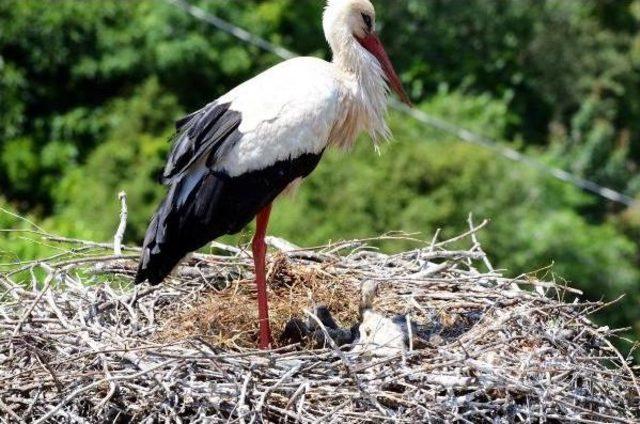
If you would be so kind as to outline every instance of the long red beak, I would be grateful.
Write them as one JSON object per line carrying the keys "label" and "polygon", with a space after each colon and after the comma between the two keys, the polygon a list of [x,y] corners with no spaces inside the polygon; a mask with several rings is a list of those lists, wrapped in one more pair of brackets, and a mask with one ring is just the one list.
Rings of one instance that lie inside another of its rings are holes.
{"label": "long red beak", "polygon": [[392,90],[400,97],[401,101],[411,107],[412,105],[411,101],[406,93],[389,57],[383,45],[378,36],[375,32],[372,32],[363,38],[356,37],[359,43],[377,59],[381,66],[385,74],[387,82],[391,90]]}

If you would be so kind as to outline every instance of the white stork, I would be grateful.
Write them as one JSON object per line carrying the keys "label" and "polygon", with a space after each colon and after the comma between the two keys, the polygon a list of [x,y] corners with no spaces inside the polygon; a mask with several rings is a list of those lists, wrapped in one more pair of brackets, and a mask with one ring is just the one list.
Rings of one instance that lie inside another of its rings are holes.
{"label": "white stork", "polygon": [[260,348],[269,348],[271,341],[266,290],[265,263],[266,244],[264,240],[272,203],[288,186],[312,173],[328,146],[350,147],[361,132],[367,131],[375,142],[390,135],[385,119],[389,89],[395,91],[406,104],[410,102],[375,30],[375,9],[369,0],[328,0],[323,19],[324,32],[333,54],[331,63],[316,58],[304,57],[288,60],[247,81],[211,103],[177,122],[174,143],[163,174],[163,181],[170,189],[153,217],[147,231],[135,282],[158,285],[187,254],[200,248],[220,236],[238,232],[257,216],[257,227],[252,243],[259,312]]}

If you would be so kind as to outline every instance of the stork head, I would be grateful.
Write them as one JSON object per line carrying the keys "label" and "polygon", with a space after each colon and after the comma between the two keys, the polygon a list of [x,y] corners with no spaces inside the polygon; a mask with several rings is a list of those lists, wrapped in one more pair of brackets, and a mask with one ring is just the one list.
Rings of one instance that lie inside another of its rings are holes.
{"label": "stork head", "polygon": [[[344,67],[357,71],[362,67],[367,65],[367,59],[372,58],[382,71],[385,79],[390,89],[397,93],[401,100],[406,104],[412,105],[376,31],[376,15],[374,7],[369,0],[328,0],[323,19],[323,26],[326,38],[332,50],[334,57]],[[363,57],[365,64],[361,63]]]}

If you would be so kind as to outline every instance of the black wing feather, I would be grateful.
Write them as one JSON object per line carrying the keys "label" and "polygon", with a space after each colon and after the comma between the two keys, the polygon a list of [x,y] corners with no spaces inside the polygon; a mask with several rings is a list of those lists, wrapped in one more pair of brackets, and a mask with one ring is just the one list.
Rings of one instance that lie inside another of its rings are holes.
{"label": "black wing feather", "polygon": [[296,178],[305,177],[316,167],[322,155],[323,154],[305,154],[298,157],[278,162],[264,169],[248,172],[236,177],[231,177],[221,172],[212,171],[206,167],[200,167],[171,184],[168,194],[156,212],[150,224],[144,241],[141,259],[135,281],[139,283],[147,280],[152,284],[158,284],[166,277],[185,255],[202,247],[212,240],[224,234],[235,234],[248,224],[258,212],[271,202]]}
{"label": "black wing feather", "polygon": [[164,183],[169,184],[174,182],[197,161],[205,159],[208,166],[213,166],[217,160],[241,138],[242,134],[237,131],[241,121],[240,113],[229,110],[230,103],[219,104],[214,102],[176,122],[177,133],[174,137],[174,143],[162,177]]}

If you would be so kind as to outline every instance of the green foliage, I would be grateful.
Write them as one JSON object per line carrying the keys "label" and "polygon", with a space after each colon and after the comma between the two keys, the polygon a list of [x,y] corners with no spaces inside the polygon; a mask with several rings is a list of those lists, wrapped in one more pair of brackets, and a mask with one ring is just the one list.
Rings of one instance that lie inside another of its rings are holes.
{"label": "green foliage", "polygon": [[[56,227],[68,233],[100,238],[109,237],[117,226],[119,205],[115,200],[117,193],[123,190],[127,192],[129,205],[134,211],[129,222],[130,237],[137,241],[143,237],[148,219],[164,192],[164,188],[156,182],[169,147],[170,130],[166,126],[167,117],[176,118],[180,110],[174,96],[164,93],[156,79],[150,79],[134,92],[130,99],[118,99],[106,105],[103,112],[106,123],[104,132],[105,140],[90,153],[84,165],[68,171],[53,193],[57,210],[55,215]],[[86,208],[92,204],[102,206],[98,208]]]}
{"label": "green foliage", "polygon": [[637,165],[630,160],[631,153],[631,135],[628,131],[618,132],[616,128],[615,103],[610,99],[605,101],[593,96],[585,100],[572,119],[568,131],[557,129],[549,153],[556,158],[557,163],[578,175],[586,177],[604,186],[624,188],[631,193],[637,193],[640,188],[640,177],[637,172]]}
{"label": "green foliage", "polygon": [[4,270],[7,265],[15,264],[17,262],[44,257],[50,253],[52,249],[42,243],[39,237],[35,236],[30,232],[34,230],[34,222],[35,218],[31,216],[26,217],[21,217],[4,198],[0,197],[0,271]]}
{"label": "green foliage", "polygon": [[[51,180],[59,180],[65,170],[84,163],[97,145],[103,143],[105,132],[116,124],[103,108],[114,99],[128,97],[145,81],[155,78],[160,90],[167,92],[189,109],[199,106],[255,73],[256,69],[275,63],[275,59],[263,54],[256,59],[257,49],[239,45],[229,36],[193,20],[183,12],[165,3],[148,0],[134,2],[61,0],[52,3],[35,0],[7,0],[0,3],[0,87],[3,97],[0,108],[1,137],[0,148],[4,165],[0,170],[3,192],[30,208],[42,208],[49,214],[54,208]],[[16,164],[26,162],[29,166],[19,170],[5,170],[7,162]],[[162,130],[168,130],[172,114],[161,119]],[[63,161],[52,164],[52,155],[56,155]],[[16,144],[26,147],[26,152],[17,152]],[[217,10],[224,11],[224,5],[218,4]]]}

